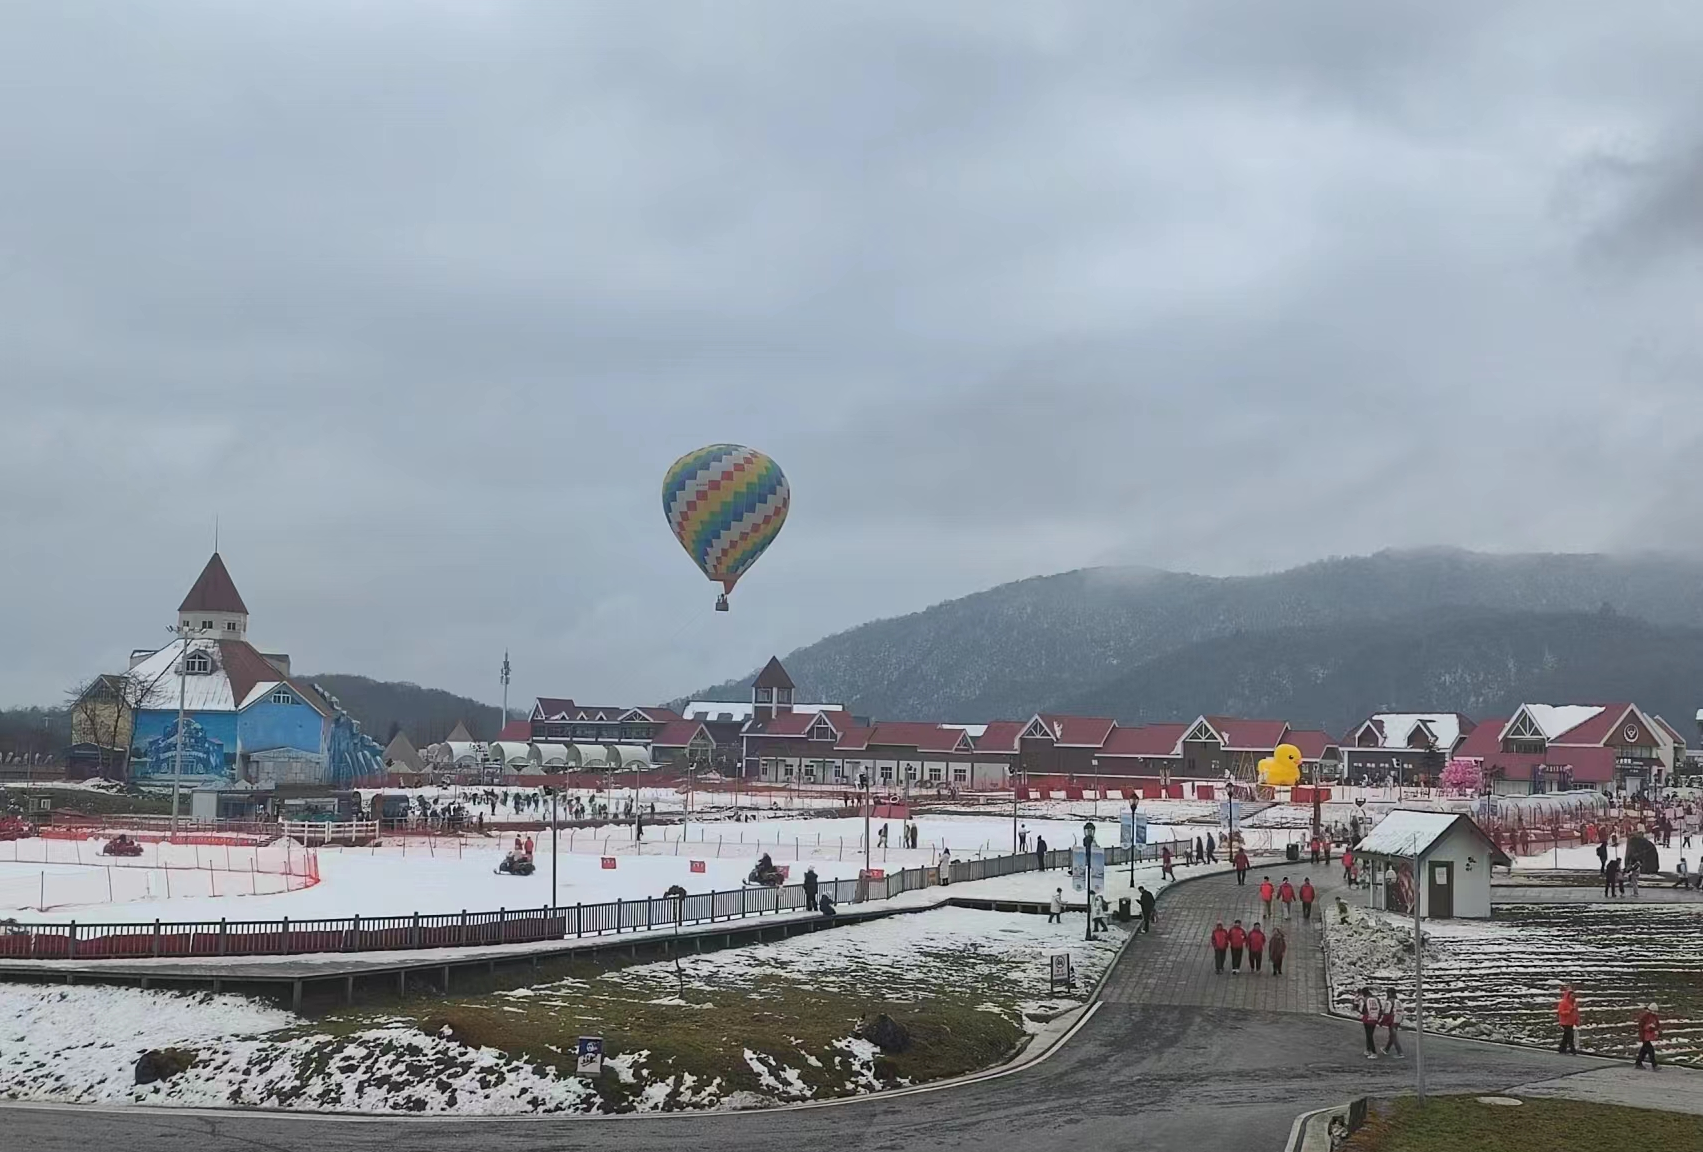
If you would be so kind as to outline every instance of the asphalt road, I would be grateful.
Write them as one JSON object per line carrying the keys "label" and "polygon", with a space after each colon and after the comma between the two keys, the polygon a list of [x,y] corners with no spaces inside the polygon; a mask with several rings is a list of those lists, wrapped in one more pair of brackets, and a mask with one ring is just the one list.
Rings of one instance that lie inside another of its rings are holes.
{"label": "asphalt road", "polygon": [[[1400,1060],[1364,1060],[1358,1024],[1323,1016],[1320,932],[1292,923],[1290,969],[1306,978],[1294,987],[1287,977],[1214,975],[1199,927],[1220,917],[1253,920],[1256,876],[1242,889],[1229,876],[1197,880],[1164,894],[1156,933],[1135,939],[1105,985],[1109,997],[1085,1027],[1046,1060],[1003,1077],[911,1095],[870,1098],[824,1108],[635,1119],[521,1118],[481,1121],[345,1119],[265,1113],[196,1113],[160,1109],[9,1106],[0,1112],[0,1147],[21,1152],[161,1149],[182,1152],[259,1148],[288,1152],[358,1152],[373,1149],[443,1152],[595,1149],[599,1152],[633,1152],[689,1142],[694,1152],[767,1152],[1013,1148],[1029,1152],[1083,1148],[1085,1143],[1166,1152],[1272,1152],[1283,1147],[1296,1114],[1370,1092],[1399,1092],[1413,1084],[1414,1059]],[[1602,1066],[1598,1061],[1434,1037],[1426,1041],[1428,1084],[1436,1092],[1489,1091]]]}

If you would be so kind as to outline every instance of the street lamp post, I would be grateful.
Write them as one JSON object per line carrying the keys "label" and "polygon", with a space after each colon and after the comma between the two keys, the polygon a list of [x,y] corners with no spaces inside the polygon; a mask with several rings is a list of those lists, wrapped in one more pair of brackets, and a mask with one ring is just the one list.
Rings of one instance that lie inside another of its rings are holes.
{"label": "street lamp post", "polygon": [[1095,939],[1093,931],[1093,895],[1093,855],[1095,832],[1095,824],[1090,820],[1084,824],[1083,835],[1085,887],[1086,897],[1086,927],[1085,940],[1090,941]]}
{"label": "street lamp post", "polygon": [[557,893],[559,825],[558,812],[558,789],[553,786],[550,790],[551,804],[551,825],[552,833],[551,852],[552,856],[551,883],[552,898],[551,902],[552,914],[558,906]]}
{"label": "street lamp post", "polygon": [[1091,759],[1091,765],[1094,783],[1095,794],[1094,809],[1094,815],[1098,818],[1098,806],[1100,798],[1099,767],[1099,761],[1097,757]]}
{"label": "street lamp post", "polygon": [[183,643],[179,666],[180,696],[175,737],[174,764],[169,838],[175,842],[179,822],[180,796],[186,721],[186,695],[188,671],[187,666],[190,642],[199,632],[181,624],[176,630]]}
{"label": "street lamp post", "polygon": [[865,827],[864,832],[864,849],[865,861],[864,876],[866,883],[869,878],[871,867],[871,814],[872,808],[870,791],[871,781],[869,772],[864,771],[859,774],[859,784],[863,794],[863,803]]}
{"label": "street lamp post", "polygon": [[1135,862],[1137,853],[1136,818],[1140,798],[1132,794],[1130,801],[1130,821],[1131,831],[1130,836],[1129,855],[1130,886],[1133,894],[1135,886]]}

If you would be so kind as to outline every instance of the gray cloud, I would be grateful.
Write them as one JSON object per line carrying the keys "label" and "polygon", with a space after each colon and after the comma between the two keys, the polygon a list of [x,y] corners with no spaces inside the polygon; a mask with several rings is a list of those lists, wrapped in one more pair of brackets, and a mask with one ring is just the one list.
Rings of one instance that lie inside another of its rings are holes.
{"label": "gray cloud", "polygon": [[[1035,572],[1121,561],[1238,573],[1393,545],[1439,542],[1508,549],[1628,547],[1695,536],[1700,506],[1674,477],[1696,453],[1688,428],[1699,381],[1696,185],[1703,17],[1680,7],[1523,3],[1479,11],[1425,5],[1205,3],[1158,14],[1111,3],[745,4],[313,4],[242,8],[185,0],[167,5],[11,5],[1,12],[0,387],[5,427],[0,700],[37,701],[158,636],[209,548],[215,514],[259,640],[291,650],[300,667],[408,678],[490,697],[502,647],[514,649],[519,691],[652,700],[733,674],[822,633]],[[723,617],[661,522],[659,472],[682,450],[719,438],[757,444],[782,462],[796,490],[793,520]]]}

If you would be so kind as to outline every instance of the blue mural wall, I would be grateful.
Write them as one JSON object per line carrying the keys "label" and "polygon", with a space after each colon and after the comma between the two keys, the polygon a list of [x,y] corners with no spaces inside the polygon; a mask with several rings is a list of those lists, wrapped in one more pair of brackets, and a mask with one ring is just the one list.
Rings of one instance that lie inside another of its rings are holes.
{"label": "blue mural wall", "polygon": [[[184,781],[206,782],[230,779],[234,769],[234,750],[215,736],[194,715],[185,719],[181,773]],[[140,756],[132,761],[132,774],[137,777],[171,779],[177,768],[177,751],[176,714],[144,713],[163,722],[163,729],[146,738],[140,733],[142,717],[138,717],[136,742],[141,748]],[[227,720],[234,729],[234,716],[227,714],[207,714],[205,718],[214,721]]]}
{"label": "blue mural wall", "polygon": [[383,749],[377,742],[360,731],[359,725],[347,713],[338,709],[332,722],[329,743],[330,784],[347,787],[364,778],[384,776]]}
{"label": "blue mural wall", "polygon": [[321,755],[325,750],[326,722],[319,712],[299,701],[286,705],[272,703],[269,695],[251,705],[240,714],[237,727],[243,751],[248,752],[285,747]]}

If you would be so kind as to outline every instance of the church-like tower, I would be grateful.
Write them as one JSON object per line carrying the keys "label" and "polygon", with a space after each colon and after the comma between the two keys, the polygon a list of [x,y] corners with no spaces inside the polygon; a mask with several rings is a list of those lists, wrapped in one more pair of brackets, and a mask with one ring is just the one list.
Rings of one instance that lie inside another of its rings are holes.
{"label": "church-like tower", "polygon": [[210,639],[229,640],[246,640],[248,611],[220,555],[215,551],[179,608],[179,625],[185,629],[200,631]]}

